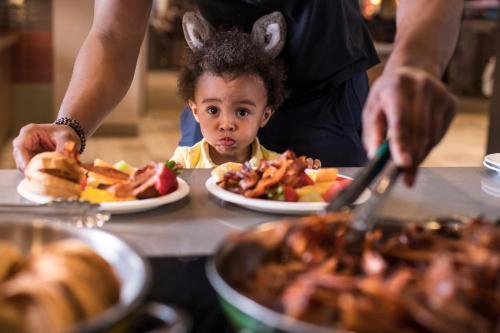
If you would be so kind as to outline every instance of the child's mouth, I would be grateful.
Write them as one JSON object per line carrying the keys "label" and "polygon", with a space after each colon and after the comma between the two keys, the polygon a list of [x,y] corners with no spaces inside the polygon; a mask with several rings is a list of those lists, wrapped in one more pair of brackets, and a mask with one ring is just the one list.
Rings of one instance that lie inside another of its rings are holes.
{"label": "child's mouth", "polygon": [[224,138],[223,138],[219,141],[221,145],[225,147],[230,147],[232,146],[237,142],[233,139],[228,137]]}

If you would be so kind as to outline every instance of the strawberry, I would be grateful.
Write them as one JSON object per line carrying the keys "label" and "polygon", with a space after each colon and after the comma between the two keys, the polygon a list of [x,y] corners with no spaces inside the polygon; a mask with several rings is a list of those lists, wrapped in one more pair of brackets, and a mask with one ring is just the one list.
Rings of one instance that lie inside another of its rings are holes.
{"label": "strawberry", "polygon": [[283,189],[284,197],[285,201],[290,202],[297,202],[299,198],[297,193],[293,187],[289,186],[284,186]]}
{"label": "strawberry", "polygon": [[155,187],[160,195],[164,195],[170,193],[178,189],[177,175],[176,177],[177,171],[175,162],[171,161],[167,161],[166,163],[160,166],[162,169],[158,176],[157,180],[155,182]]}
{"label": "strawberry", "polygon": [[300,180],[300,185],[296,187],[301,187],[309,185],[313,185],[314,183],[314,182],[305,172],[301,172],[303,173],[299,174],[301,181]]}
{"label": "strawberry", "polygon": [[349,185],[351,181],[351,179],[338,177],[336,181],[333,182],[326,192],[322,195],[323,199],[327,202],[331,201],[337,194],[339,192]]}

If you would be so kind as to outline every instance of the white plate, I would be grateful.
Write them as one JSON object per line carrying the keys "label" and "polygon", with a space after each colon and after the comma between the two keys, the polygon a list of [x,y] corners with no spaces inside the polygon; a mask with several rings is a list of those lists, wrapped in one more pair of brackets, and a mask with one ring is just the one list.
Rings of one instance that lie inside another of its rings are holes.
{"label": "white plate", "polygon": [[481,189],[485,192],[495,197],[500,198],[500,175],[499,177],[498,174],[492,177],[488,176],[489,177],[482,177],[481,182]]}
{"label": "white plate", "polygon": [[492,154],[486,155],[483,160],[493,167],[500,169],[500,153],[494,153],[496,154]]}
{"label": "white plate", "polygon": [[[100,205],[102,209],[108,211],[113,214],[119,214],[134,213],[148,210],[170,203],[180,200],[189,194],[189,185],[182,179],[178,177],[177,178],[179,186],[177,190],[169,194],[154,198],[140,200],[136,200],[115,202],[109,202],[101,203]],[[52,201],[54,198],[50,196],[36,194],[29,191],[27,185],[27,179],[23,179],[19,184],[16,191],[24,198],[33,202],[43,204]]]}
{"label": "white plate", "polygon": [[483,166],[484,166],[489,169],[496,172],[500,173],[500,167],[496,167],[496,166],[491,164],[485,160],[483,162]]}
{"label": "white plate", "polygon": [[486,193],[497,198],[500,198],[500,188],[497,183],[497,186],[494,184],[489,183],[483,179],[481,182],[481,189]]}
{"label": "white plate", "polygon": [[[211,177],[206,182],[205,186],[210,193],[222,200],[253,210],[270,213],[296,215],[311,214],[316,213],[325,209],[328,203],[324,202],[287,202],[271,200],[247,198],[243,196],[226,190],[217,185],[215,178]],[[367,188],[359,197],[354,204],[355,205],[361,204],[367,201],[371,194]],[[341,177],[351,179],[350,177],[339,175]]]}

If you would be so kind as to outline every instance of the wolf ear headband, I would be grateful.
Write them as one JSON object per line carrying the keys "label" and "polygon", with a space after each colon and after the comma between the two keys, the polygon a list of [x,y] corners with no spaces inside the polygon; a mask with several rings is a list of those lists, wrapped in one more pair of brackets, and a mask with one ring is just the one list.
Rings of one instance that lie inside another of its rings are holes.
{"label": "wolf ear headband", "polygon": [[[279,55],[284,46],[286,37],[286,23],[282,14],[277,11],[259,18],[253,25],[251,33],[251,37],[254,43],[262,48],[268,54],[274,58]],[[202,48],[205,42],[212,37],[215,31],[205,19],[199,14],[192,12],[186,12],[182,22],[184,35],[190,49],[194,52]]]}

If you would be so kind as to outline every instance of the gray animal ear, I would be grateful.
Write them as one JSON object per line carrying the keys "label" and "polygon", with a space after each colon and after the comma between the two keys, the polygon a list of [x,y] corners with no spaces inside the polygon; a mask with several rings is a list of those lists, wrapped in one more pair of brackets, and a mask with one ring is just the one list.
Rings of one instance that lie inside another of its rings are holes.
{"label": "gray animal ear", "polygon": [[279,12],[277,11],[260,18],[254,23],[251,34],[253,42],[260,46],[273,58],[279,55],[285,45],[286,37],[286,22],[284,16]]}
{"label": "gray animal ear", "polygon": [[184,35],[188,45],[193,52],[194,52],[202,48],[206,41],[212,37],[214,30],[206,20],[200,15],[194,12],[186,12],[183,17],[182,23]]}

